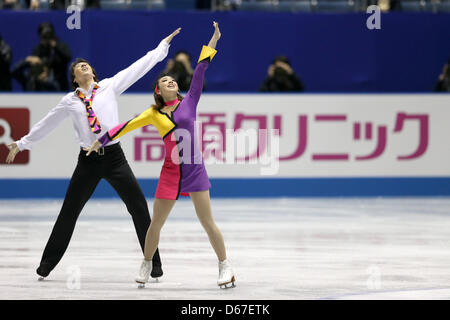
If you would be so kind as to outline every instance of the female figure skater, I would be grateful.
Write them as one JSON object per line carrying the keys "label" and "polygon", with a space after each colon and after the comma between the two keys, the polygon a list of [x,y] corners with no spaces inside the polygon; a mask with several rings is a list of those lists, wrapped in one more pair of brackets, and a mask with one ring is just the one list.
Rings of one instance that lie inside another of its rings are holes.
{"label": "female figure skater", "polygon": [[[126,159],[119,142],[115,141],[102,148],[98,154],[90,158],[85,156],[89,147],[100,135],[119,124],[118,107],[117,97],[142,77],[159,62],[167,56],[171,40],[181,31],[180,27],[170,35],[162,40],[157,47],[129,66],[112,77],[98,82],[97,75],[94,68],[84,59],[78,59],[70,66],[70,75],[74,91],[67,93],[60,101],[57,106],[50,111],[47,116],[33,126],[30,132],[19,140],[9,145],[10,151],[7,158],[7,163],[13,162],[17,153],[25,149],[30,149],[39,141],[43,139],[69,116],[72,121],[80,148],[77,165],[70,181],[61,210],[43,253],[39,267],[36,271],[41,280],[48,276],[62,258],[69,244],[78,216],[96,188],[101,179],[107,180],[117,192],[125,204],[132,218],[141,247],[144,252],[146,233],[151,221],[146,199]],[[157,278],[163,276],[162,263],[157,249],[153,258],[152,277]]]}
{"label": "female figure skater", "polygon": [[[151,107],[135,118],[110,130],[92,145],[87,155],[132,130],[151,124],[156,127],[163,139],[165,146],[165,159],[155,195],[153,218],[147,232],[144,256],[139,275],[135,280],[143,286],[148,280],[152,269],[151,259],[157,248],[159,241],[161,229],[180,194],[191,197],[198,217],[208,236],[211,244],[219,260],[219,277],[217,283],[221,288],[230,286],[234,287],[235,276],[227,257],[223,238],[213,219],[211,207],[209,190],[211,186],[206,172],[201,153],[194,141],[195,130],[194,126],[197,105],[202,91],[204,74],[216,52],[215,47],[221,35],[218,24],[214,22],[215,31],[207,47],[203,46],[200,56],[189,90],[184,98],[178,93],[178,86],[174,78],[168,75],[164,75],[157,80],[154,91],[156,106]],[[182,151],[179,146],[183,146]]]}

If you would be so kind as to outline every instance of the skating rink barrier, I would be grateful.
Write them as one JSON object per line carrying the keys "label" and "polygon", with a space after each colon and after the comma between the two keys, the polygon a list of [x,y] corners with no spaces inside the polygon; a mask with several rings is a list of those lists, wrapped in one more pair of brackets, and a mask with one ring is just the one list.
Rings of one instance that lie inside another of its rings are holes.
{"label": "skating rink barrier", "polygon": [[[198,105],[198,131],[203,138],[201,146],[212,185],[211,193],[213,197],[280,197],[437,196],[450,195],[450,150],[448,146],[450,110],[450,94],[327,94],[204,94]],[[70,178],[75,167],[79,150],[69,115],[47,138],[35,145],[31,151],[20,152],[14,164],[6,165],[7,143],[23,136],[59,102],[63,94],[0,94],[0,198],[63,198]],[[131,132],[120,139],[125,154],[147,197],[153,197],[162,163],[162,142],[153,126],[149,126]],[[150,94],[124,94],[119,99],[119,115],[122,123],[147,109],[154,100]],[[99,198],[117,197],[116,192],[103,180],[93,195]],[[69,112],[85,112],[80,102],[80,109]],[[244,143],[245,148],[239,148],[239,142]]]}

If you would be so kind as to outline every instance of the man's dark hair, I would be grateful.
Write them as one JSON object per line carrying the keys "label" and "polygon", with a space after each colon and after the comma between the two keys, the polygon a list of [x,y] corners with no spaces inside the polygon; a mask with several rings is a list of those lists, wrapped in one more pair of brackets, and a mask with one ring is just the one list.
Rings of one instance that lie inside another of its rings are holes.
{"label": "man's dark hair", "polygon": [[70,78],[73,90],[80,86],[75,81],[75,77],[74,70],[77,64],[82,63],[87,63],[92,69],[94,76],[94,81],[97,82],[98,82],[98,78],[97,74],[95,70],[90,63],[86,60],[82,58],[77,58],[70,66]]}

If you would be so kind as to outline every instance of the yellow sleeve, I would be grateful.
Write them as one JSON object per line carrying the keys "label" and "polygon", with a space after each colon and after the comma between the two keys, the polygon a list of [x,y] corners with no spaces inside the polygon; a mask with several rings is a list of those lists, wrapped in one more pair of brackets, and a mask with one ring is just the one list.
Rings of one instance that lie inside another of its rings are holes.
{"label": "yellow sleeve", "polygon": [[153,124],[153,114],[150,108],[142,113],[138,116],[132,119],[127,122],[121,124],[108,131],[109,139],[114,140],[124,135],[129,132],[145,126]]}
{"label": "yellow sleeve", "polygon": [[198,60],[198,63],[205,59],[210,58],[211,61],[217,52],[216,50],[210,47],[203,45],[202,50],[200,54],[200,56]]}

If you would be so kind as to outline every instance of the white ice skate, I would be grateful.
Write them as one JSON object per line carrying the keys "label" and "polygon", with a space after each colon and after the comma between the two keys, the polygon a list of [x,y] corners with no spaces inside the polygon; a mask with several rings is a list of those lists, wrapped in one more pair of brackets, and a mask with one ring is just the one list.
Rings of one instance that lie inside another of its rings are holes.
{"label": "white ice skate", "polygon": [[138,287],[141,288],[145,287],[145,283],[147,283],[151,273],[152,269],[152,261],[148,261],[144,259],[141,265],[138,277],[134,280],[139,284]]}
{"label": "white ice skate", "polygon": [[219,261],[219,277],[217,283],[219,287],[223,289],[235,287],[235,278],[233,270],[229,261],[225,260],[222,262]]}

